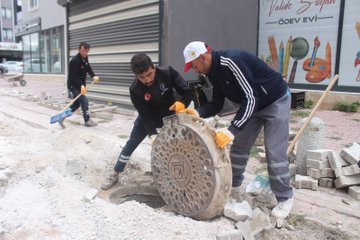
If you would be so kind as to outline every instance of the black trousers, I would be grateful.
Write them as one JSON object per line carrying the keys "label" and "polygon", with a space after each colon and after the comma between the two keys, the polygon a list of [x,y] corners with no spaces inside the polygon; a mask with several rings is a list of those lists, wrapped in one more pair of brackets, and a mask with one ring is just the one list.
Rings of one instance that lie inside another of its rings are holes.
{"label": "black trousers", "polygon": [[[90,118],[89,108],[88,105],[89,105],[87,97],[84,95],[83,95],[73,103],[70,107],[72,112],[76,111],[81,105],[81,108],[83,113],[83,117],[85,122],[88,122]],[[73,96],[73,99],[81,93],[80,90],[79,90],[72,87],[69,89]]]}

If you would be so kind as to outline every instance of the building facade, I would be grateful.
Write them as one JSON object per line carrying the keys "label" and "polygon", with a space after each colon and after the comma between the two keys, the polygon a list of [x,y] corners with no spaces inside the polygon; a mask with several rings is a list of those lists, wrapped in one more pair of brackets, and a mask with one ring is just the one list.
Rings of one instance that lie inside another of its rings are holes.
{"label": "building facade", "polygon": [[[127,108],[132,108],[128,89],[134,77],[130,69],[130,59],[135,53],[144,52],[150,56],[156,65],[171,65],[182,74],[183,64],[182,51],[186,44],[193,40],[202,40],[210,43],[218,49],[229,47],[239,47],[256,53],[257,27],[257,1],[249,0],[226,0],[226,9],[222,10],[224,6],[223,1],[203,0],[194,1],[190,0],[123,0],[119,1],[107,0],[58,0],[59,5],[63,5],[67,12],[67,36],[69,59],[77,53],[77,47],[80,41],[87,41],[91,46],[89,60],[96,74],[100,76],[102,80],[88,91],[87,96],[94,100],[109,101]],[[193,73],[189,73],[183,76],[188,80],[197,80],[198,76]]]}
{"label": "building facade", "polygon": [[64,33],[65,9],[58,5],[56,0],[22,0],[21,12],[17,15],[22,17],[17,20],[16,29],[16,36],[20,38],[22,43],[23,51],[24,73],[47,74],[63,74],[65,70],[64,66],[65,62],[64,49]]}

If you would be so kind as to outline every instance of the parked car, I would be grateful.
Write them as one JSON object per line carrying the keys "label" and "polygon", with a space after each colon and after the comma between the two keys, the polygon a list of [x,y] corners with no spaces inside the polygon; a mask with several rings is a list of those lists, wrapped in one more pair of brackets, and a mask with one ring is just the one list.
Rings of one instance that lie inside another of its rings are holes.
{"label": "parked car", "polygon": [[[45,63],[45,59],[41,58],[43,59],[35,58],[31,58],[33,59],[24,59],[24,64],[26,73],[27,72],[33,72],[37,73],[41,72],[40,70],[41,68],[42,72],[47,72],[47,65]],[[41,66],[42,68],[39,67]]]}
{"label": "parked car", "polygon": [[8,72],[8,69],[6,65],[2,64],[0,64],[0,74],[3,74]]}
{"label": "parked car", "polygon": [[6,61],[4,64],[8,69],[9,72],[23,72],[23,64],[24,66],[23,62],[15,61]]}

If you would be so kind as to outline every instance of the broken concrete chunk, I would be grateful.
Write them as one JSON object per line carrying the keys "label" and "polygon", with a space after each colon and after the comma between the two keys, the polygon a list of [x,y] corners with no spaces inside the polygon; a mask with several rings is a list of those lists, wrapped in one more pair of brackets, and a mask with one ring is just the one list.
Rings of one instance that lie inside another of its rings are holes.
{"label": "broken concrete chunk", "polygon": [[360,186],[351,186],[353,187],[349,187],[348,192],[349,195],[356,200],[360,201]]}
{"label": "broken concrete chunk", "polygon": [[217,237],[217,240],[240,240],[244,239],[243,236],[242,232],[239,230],[234,230],[224,233],[219,234],[215,237]]}
{"label": "broken concrete chunk", "polygon": [[332,178],[320,178],[319,181],[319,186],[323,187],[332,188],[334,187],[334,179]]}
{"label": "broken concrete chunk", "polygon": [[232,203],[229,202],[225,204],[224,211],[224,215],[229,218],[237,222],[240,221],[244,221],[252,217],[253,213],[252,214],[252,210],[248,202],[247,201],[243,201],[240,203],[236,203],[238,202]]}
{"label": "broken concrete chunk", "polygon": [[6,186],[8,183],[8,178],[5,174],[1,173],[0,174],[0,186]]}
{"label": "broken concrete chunk", "polygon": [[330,165],[328,160],[322,161],[310,159],[307,159],[307,168],[321,169],[326,168],[330,168]]}
{"label": "broken concrete chunk", "polygon": [[342,168],[341,170],[341,174],[346,176],[357,175],[355,174],[360,174],[360,169],[358,165],[356,164],[352,164],[354,165],[347,166]]}
{"label": "broken concrete chunk", "polygon": [[269,230],[267,229],[273,228],[272,227],[269,216],[267,215],[258,208],[256,208],[253,212],[253,216],[251,220],[250,219],[244,222],[239,222],[236,224],[236,228],[240,230],[243,234],[243,235],[246,240],[251,239],[255,239],[256,235],[264,230]]}
{"label": "broken concrete chunk", "polygon": [[298,175],[299,174],[295,175],[295,187],[298,189],[310,189],[316,191],[318,190],[318,182],[317,180],[312,178],[313,177],[308,176]]}
{"label": "broken concrete chunk", "polygon": [[85,195],[84,200],[86,201],[90,201],[94,199],[97,195],[98,194],[98,190],[96,189],[90,189]]}
{"label": "broken concrete chunk", "polygon": [[341,156],[350,164],[357,164],[357,163],[360,159],[360,146],[358,143],[354,142],[353,142],[352,146],[348,147],[349,148],[344,148],[341,152]]}
{"label": "broken concrete chunk", "polygon": [[336,188],[344,188],[346,187],[360,184],[360,174],[355,174],[357,175],[347,176],[341,176],[335,180],[335,184]]}
{"label": "broken concrete chunk", "polygon": [[70,174],[74,175],[76,174],[80,174],[84,172],[86,167],[86,165],[84,163],[77,160],[67,160],[66,165],[66,167]]}
{"label": "broken concrete chunk", "polygon": [[319,149],[315,150],[309,150],[307,153],[307,159],[311,159],[319,161],[327,161],[328,159],[328,157],[331,152],[331,150],[327,149]]}

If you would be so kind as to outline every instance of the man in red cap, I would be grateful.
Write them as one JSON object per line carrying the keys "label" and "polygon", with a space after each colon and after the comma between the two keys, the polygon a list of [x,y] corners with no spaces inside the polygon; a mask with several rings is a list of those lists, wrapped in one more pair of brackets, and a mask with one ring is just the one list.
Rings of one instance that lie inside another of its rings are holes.
{"label": "man in red cap", "polygon": [[215,51],[202,41],[195,41],[188,44],[184,49],[185,67],[185,72],[192,68],[195,72],[207,75],[213,86],[212,101],[194,110],[187,108],[183,112],[205,118],[215,115],[222,110],[225,98],[240,105],[229,129],[216,133],[215,140],[218,147],[223,148],[228,144],[233,141],[230,152],[233,176],[232,187],[238,189],[244,179],[244,173],[249,157],[249,153],[262,127],[264,127],[266,153],[268,164],[268,171],[271,188],[278,201],[278,205],[272,210],[272,215],[279,219],[283,219],[287,217],[293,205],[293,190],[290,184],[290,177],[287,150],[289,135],[289,122],[291,95],[288,86],[279,73],[275,72],[256,56],[248,52],[234,49],[222,51]]}

